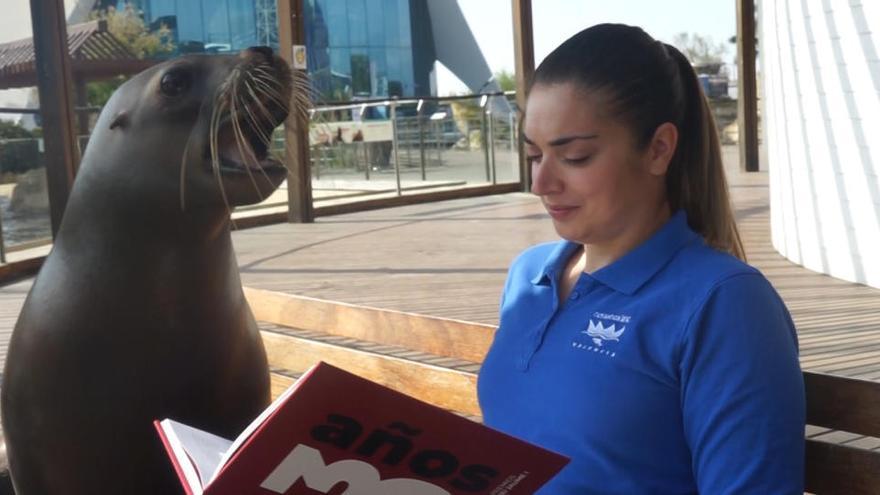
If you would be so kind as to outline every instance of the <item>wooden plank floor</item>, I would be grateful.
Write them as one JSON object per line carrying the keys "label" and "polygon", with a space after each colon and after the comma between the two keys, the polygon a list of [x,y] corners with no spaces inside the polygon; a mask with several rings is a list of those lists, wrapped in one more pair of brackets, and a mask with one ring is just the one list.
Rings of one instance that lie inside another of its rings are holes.
{"label": "wooden plank floor", "polygon": [[[497,324],[497,306],[508,263],[523,249],[531,244],[557,239],[550,222],[538,200],[529,194],[514,193],[319,218],[314,224],[282,224],[236,232],[234,237],[244,285],[326,299],[491,324]],[[767,173],[742,174],[735,171],[736,154],[726,155],[732,194],[750,262],[760,268],[777,288],[793,314],[799,333],[803,368],[875,380],[880,379],[880,290],[842,281],[806,270],[783,259],[770,245]],[[6,343],[31,281],[26,280],[0,288],[0,361],[5,359]]]}

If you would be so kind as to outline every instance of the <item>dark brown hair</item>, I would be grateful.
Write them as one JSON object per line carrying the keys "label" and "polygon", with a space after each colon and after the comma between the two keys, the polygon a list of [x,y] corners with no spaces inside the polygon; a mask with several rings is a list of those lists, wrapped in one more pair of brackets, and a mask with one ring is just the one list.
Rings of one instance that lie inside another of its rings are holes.
{"label": "dark brown hair", "polygon": [[586,92],[598,92],[603,100],[603,115],[619,120],[629,127],[636,139],[637,146],[643,147],[649,144],[658,126],[667,122],[674,124],[678,130],[678,144],[666,174],[666,192],[672,211],[683,209],[686,213],[690,227],[701,235],[709,245],[744,260],[745,254],[730,204],[728,188],[721,157],[718,134],[712,113],[693,68],[684,55],[674,47],[655,40],[640,28],[618,24],[600,24],[584,30],[568,39],[543,60],[533,75],[532,85],[572,83]]}

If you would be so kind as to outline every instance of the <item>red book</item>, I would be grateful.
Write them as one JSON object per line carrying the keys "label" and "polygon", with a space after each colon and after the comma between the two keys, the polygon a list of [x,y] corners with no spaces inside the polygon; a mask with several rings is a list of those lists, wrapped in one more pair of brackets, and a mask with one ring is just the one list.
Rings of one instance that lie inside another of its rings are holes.
{"label": "red book", "polygon": [[532,494],[569,462],[566,458],[322,362],[312,368],[274,402],[233,442],[167,419],[154,422],[183,486],[189,495],[253,495],[304,494],[363,495]]}

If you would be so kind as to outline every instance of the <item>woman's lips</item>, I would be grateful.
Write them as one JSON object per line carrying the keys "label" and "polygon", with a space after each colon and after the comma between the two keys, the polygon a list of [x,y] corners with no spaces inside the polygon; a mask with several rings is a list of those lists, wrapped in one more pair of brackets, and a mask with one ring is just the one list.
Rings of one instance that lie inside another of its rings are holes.
{"label": "woman's lips", "polygon": [[549,205],[545,205],[545,207],[550,216],[555,220],[563,220],[573,215],[574,211],[578,209],[576,206]]}

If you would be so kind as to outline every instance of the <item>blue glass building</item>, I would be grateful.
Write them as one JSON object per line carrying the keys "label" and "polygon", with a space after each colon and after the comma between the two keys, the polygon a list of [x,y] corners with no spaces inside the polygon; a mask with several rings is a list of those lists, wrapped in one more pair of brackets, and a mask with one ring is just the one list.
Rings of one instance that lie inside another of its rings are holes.
{"label": "blue glass building", "polygon": [[[392,96],[435,96],[434,61],[440,60],[474,91],[493,88],[488,67],[455,1],[403,0],[303,0],[309,75],[320,99],[337,101]],[[177,51],[181,53],[204,52],[234,52],[252,45],[268,45],[278,50],[276,0],[92,0],[95,8],[122,7],[129,2],[142,12],[145,22],[154,29],[164,25],[170,28]]]}

